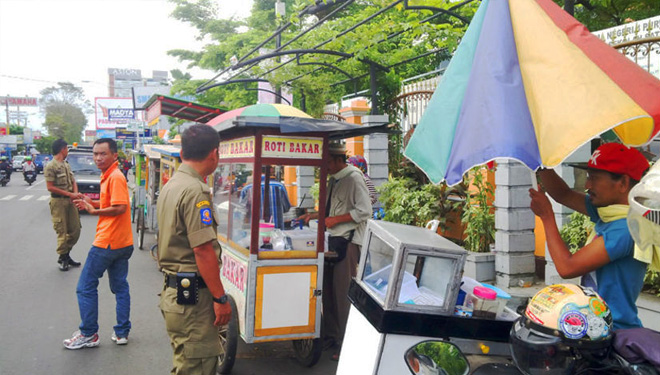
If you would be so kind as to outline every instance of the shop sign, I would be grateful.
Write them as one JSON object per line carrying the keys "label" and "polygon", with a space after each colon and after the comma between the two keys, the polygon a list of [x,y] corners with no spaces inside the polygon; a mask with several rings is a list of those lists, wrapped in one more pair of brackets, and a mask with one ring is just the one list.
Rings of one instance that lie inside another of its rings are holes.
{"label": "shop sign", "polygon": [[290,158],[309,159],[322,159],[322,154],[323,138],[293,137],[271,136],[264,136],[263,140],[262,157],[269,157]]}
{"label": "shop sign", "polygon": [[38,106],[38,99],[34,97],[12,97],[6,96],[4,97],[0,97],[0,105],[18,106],[21,107],[29,106],[34,107]]}
{"label": "shop sign", "polygon": [[233,158],[254,157],[254,149],[255,137],[246,137],[237,139],[221,142],[219,148],[219,157],[222,159]]}
{"label": "shop sign", "polygon": [[134,119],[134,111],[133,109],[125,108],[108,108],[108,119],[111,120],[119,120]]}
{"label": "shop sign", "polygon": [[156,123],[157,123],[161,114],[161,108],[162,106],[161,101],[155,101],[148,109],[146,115],[146,120],[149,126],[151,126]]}
{"label": "shop sign", "polygon": [[131,139],[135,138],[136,133],[133,131],[125,129],[117,128],[115,129],[116,133],[116,139]]}

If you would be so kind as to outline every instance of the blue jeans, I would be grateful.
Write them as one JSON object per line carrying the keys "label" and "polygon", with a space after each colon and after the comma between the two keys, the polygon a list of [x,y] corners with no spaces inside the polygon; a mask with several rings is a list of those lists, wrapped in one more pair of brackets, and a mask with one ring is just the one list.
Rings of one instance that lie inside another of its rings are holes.
{"label": "blue jeans", "polygon": [[129,287],[127,279],[128,269],[128,261],[133,251],[133,246],[113,250],[92,246],[89,252],[76,289],[81,319],[80,330],[83,336],[90,336],[98,332],[98,283],[103,274],[107,269],[110,289],[116,298],[116,314],[117,324],[113,327],[117,337],[127,337],[131,327],[130,319],[130,300]]}

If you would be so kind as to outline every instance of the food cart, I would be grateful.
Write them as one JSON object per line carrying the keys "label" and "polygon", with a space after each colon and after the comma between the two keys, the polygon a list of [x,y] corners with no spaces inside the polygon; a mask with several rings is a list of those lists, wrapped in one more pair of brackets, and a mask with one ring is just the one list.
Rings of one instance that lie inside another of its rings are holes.
{"label": "food cart", "polygon": [[[446,343],[453,343],[464,353],[479,359],[488,355],[488,362],[501,362],[499,369],[509,370],[512,366],[507,362],[510,355],[508,343],[510,330],[517,315],[511,310],[506,317],[494,319],[455,316],[455,308],[467,251],[432,231],[423,228],[381,221],[370,220],[365,233],[357,276],[351,283],[348,296],[352,303],[341,353],[337,374],[372,374],[376,375],[429,374],[467,374],[468,364],[453,371],[438,368],[432,356],[440,351],[451,352]],[[437,346],[432,350],[424,352],[424,346]]]}
{"label": "food cart", "polygon": [[[324,167],[329,157],[328,148],[329,139],[350,135],[350,130],[356,130],[363,134],[388,131],[385,126],[369,128],[347,124],[334,124],[334,132],[317,127],[286,132],[283,127],[254,122],[233,121],[229,125],[213,127],[220,132],[219,165],[213,177],[213,213],[218,224],[218,239],[223,249],[221,278],[231,306],[233,317],[228,326],[220,328],[224,352],[219,358],[220,366],[219,373],[228,373],[232,369],[239,335],[246,343],[292,340],[297,359],[303,365],[312,367],[319,359],[323,348],[320,340],[325,232],[324,222],[325,199],[319,201],[319,224],[317,229],[291,229],[287,223],[270,223],[277,212],[272,212],[273,200],[280,199],[271,191],[273,169],[283,166],[309,166],[318,168],[320,180],[320,196],[325,196],[327,171]],[[262,189],[252,188],[252,182],[262,180]]]}
{"label": "food cart", "polygon": [[150,230],[157,231],[157,216],[156,207],[158,195],[163,185],[169,180],[180,164],[180,147],[171,145],[143,145],[143,152],[138,153],[143,155],[144,162],[136,165],[136,181],[137,183],[139,173],[141,184],[144,180],[144,188],[140,185],[138,191],[143,190],[144,195],[138,194],[138,206],[136,229],[138,236],[138,248],[143,250],[144,236],[145,231]]}

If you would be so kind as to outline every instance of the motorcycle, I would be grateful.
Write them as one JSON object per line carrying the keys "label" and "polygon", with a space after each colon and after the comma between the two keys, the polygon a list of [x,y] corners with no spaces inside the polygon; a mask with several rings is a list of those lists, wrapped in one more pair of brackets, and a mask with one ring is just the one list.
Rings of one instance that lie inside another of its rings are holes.
{"label": "motorcycle", "polygon": [[[484,355],[466,354],[454,343],[442,340],[432,340],[419,343],[407,350],[404,357],[411,374],[417,375],[507,375],[542,374],[561,374],[564,368],[554,368],[538,369],[528,372],[523,372],[517,366],[513,360],[505,356],[497,357],[491,357]],[[610,374],[633,375],[656,375],[660,374],[653,366],[647,363],[634,364],[610,348],[608,355],[601,360],[596,368],[583,357],[576,365],[571,374]],[[555,359],[555,353],[549,351],[540,360],[551,364]],[[477,368],[472,371],[471,364]]]}
{"label": "motorcycle", "polygon": [[10,175],[4,170],[0,170],[0,185],[3,187],[7,185],[8,182],[9,184],[10,179]]}
{"label": "motorcycle", "polygon": [[28,171],[23,173],[25,181],[31,186],[36,180],[36,172],[34,171]]}

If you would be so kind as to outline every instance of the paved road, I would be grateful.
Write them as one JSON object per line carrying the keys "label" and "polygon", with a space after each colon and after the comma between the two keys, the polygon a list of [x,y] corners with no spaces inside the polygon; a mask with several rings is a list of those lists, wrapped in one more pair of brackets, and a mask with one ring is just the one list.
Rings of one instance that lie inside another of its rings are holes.
{"label": "paved road", "polygon": [[[30,188],[22,179],[22,175],[15,172],[9,185],[0,189],[0,258],[3,266],[0,275],[0,362],[0,375],[37,374],[123,374],[168,374],[171,367],[171,351],[161,315],[157,306],[162,277],[148,252],[135,250],[130,262],[129,283],[131,287],[132,307],[131,318],[133,326],[128,346],[116,346],[110,340],[114,318],[114,298],[104,277],[99,285],[100,331],[101,345],[96,348],[69,351],[62,347],[62,340],[69,337],[79,324],[79,316],[75,291],[80,269],[73,268],[67,272],[61,272],[57,267],[57,256],[54,249],[55,235],[51,225],[48,204],[49,195],[45,188],[43,175],[39,175],[37,183]],[[335,373],[337,365],[329,359],[330,352],[325,352],[320,362],[312,368],[303,368],[295,362],[289,342],[246,345],[239,340],[239,352],[233,374],[297,374],[326,375]],[[82,215],[82,236],[70,255],[76,260],[83,262],[93,239],[97,217]],[[148,246],[153,241],[153,236],[149,235],[144,239]]]}

